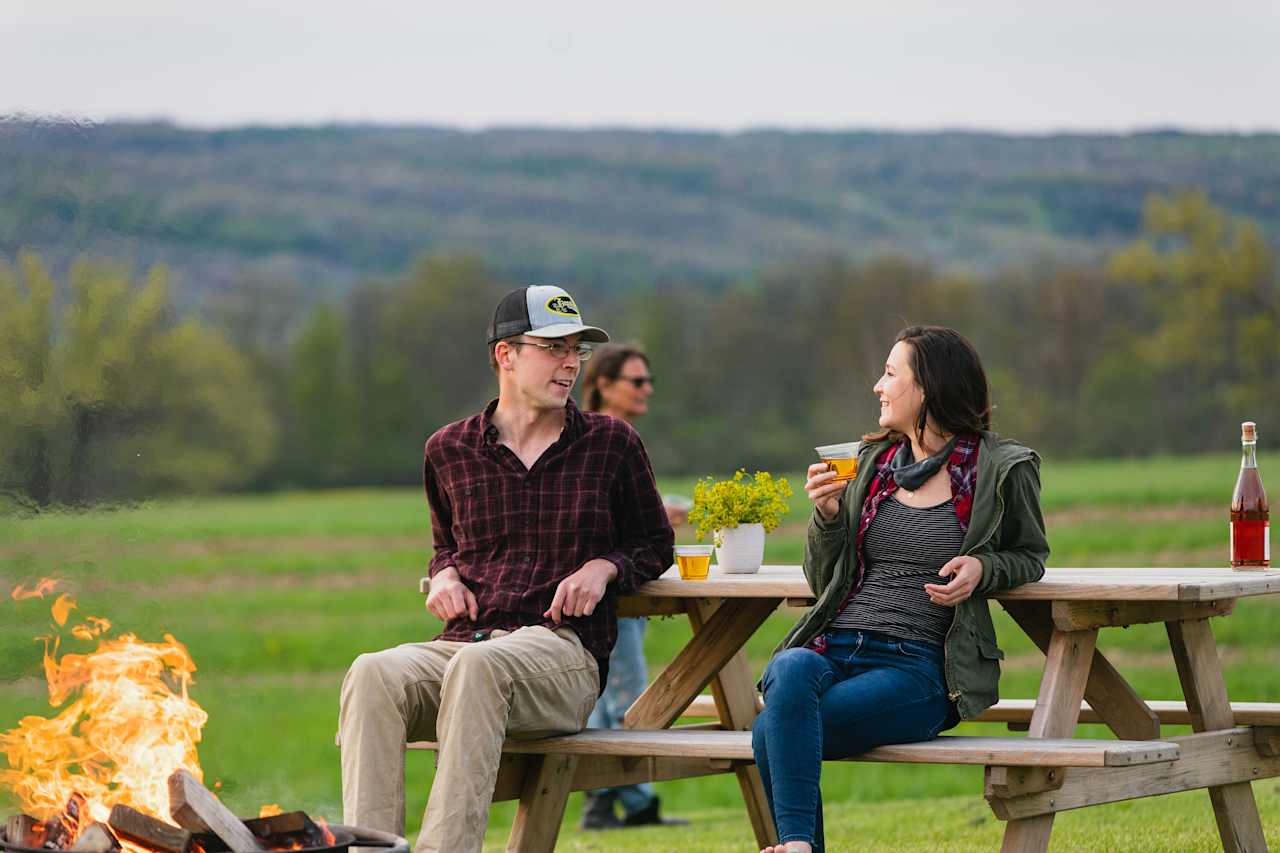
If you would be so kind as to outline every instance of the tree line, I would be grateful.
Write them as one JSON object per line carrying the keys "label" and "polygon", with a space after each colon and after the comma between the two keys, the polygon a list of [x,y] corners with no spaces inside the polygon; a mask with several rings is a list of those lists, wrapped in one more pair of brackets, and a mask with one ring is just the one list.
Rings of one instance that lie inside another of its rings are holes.
{"label": "tree line", "polygon": [[[659,473],[702,474],[744,467],[793,472],[808,463],[813,445],[850,439],[874,427],[878,406],[871,390],[896,331],[910,323],[956,326],[978,345],[992,381],[995,427],[1049,454],[1098,457],[1219,450],[1233,447],[1241,419],[1280,425],[1275,376],[1280,365],[1280,291],[1274,253],[1255,224],[1217,210],[1202,193],[1150,198],[1141,236],[1099,265],[1045,261],[984,278],[944,274],[927,264],[892,256],[859,264],[833,257],[780,266],[737,284],[716,289],[666,282],[580,301],[587,321],[647,347],[657,381],[650,414],[638,424]],[[483,338],[494,304],[515,285],[471,256],[429,255],[399,277],[364,282],[339,299],[301,307],[298,287],[262,279],[244,280],[192,312],[178,313],[167,273],[159,267],[138,278],[106,262],[80,262],[65,281],[54,281],[36,256],[24,253],[0,271],[0,488],[33,504],[74,504],[171,492],[418,483],[425,436],[448,421],[476,412],[497,392]]]}

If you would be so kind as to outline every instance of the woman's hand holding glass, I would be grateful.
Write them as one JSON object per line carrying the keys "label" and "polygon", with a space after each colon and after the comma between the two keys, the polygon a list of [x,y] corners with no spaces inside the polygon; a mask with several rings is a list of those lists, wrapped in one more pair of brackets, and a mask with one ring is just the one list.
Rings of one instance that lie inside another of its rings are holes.
{"label": "woman's hand holding glass", "polygon": [[820,516],[826,521],[832,521],[839,512],[840,498],[848,484],[847,481],[833,482],[838,474],[829,468],[826,462],[811,464],[807,470],[808,478],[805,484],[806,494],[814,504]]}

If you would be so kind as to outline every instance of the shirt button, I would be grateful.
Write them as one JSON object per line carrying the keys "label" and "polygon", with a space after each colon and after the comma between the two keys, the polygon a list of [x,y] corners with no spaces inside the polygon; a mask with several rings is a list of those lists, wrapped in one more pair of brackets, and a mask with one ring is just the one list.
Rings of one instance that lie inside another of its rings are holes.
{"label": "shirt button", "polygon": [[531,558],[527,555],[526,555],[522,557],[522,562],[526,564],[530,562]]}

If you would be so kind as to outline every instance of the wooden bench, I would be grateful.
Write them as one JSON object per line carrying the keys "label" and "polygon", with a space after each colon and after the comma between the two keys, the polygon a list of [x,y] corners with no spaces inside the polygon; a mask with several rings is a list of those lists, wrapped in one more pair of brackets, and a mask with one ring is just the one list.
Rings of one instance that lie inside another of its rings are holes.
{"label": "wooden bench", "polygon": [[[571,792],[642,782],[654,782],[731,772],[753,763],[750,732],[721,730],[698,725],[659,730],[591,729],[572,735],[527,740],[510,739],[505,743],[494,792],[493,801],[520,800],[507,850],[534,849],[544,848],[546,837],[554,839]],[[996,803],[1016,802],[1064,787],[1067,767],[1076,772],[1115,772],[1148,765],[1177,765],[1184,749],[1178,741],[1127,741],[1103,739],[943,736],[925,742],[878,747],[847,761],[986,766],[984,792],[998,816],[1003,816]],[[1070,805],[1040,804],[1041,814],[1092,804],[1077,795]],[[437,743],[428,741],[407,743],[407,749],[437,750]],[[1248,728],[1236,730],[1242,743],[1250,737]]]}
{"label": "wooden bench", "polygon": [[[972,722],[1004,723],[1014,730],[1024,729],[1030,723],[1036,700],[1024,699],[1002,700],[982,713]],[[1280,703],[1248,702],[1234,702],[1230,704],[1236,726],[1280,726]],[[1185,702],[1154,700],[1146,703],[1156,715],[1160,725],[1192,725],[1192,718]],[[684,715],[689,718],[718,718],[713,696],[703,695],[690,704]],[[1106,721],[1086,702],[1081,702],[1079,723],[1101,724]],[[757,695],[757,710],[763,709],[763,699]]]}

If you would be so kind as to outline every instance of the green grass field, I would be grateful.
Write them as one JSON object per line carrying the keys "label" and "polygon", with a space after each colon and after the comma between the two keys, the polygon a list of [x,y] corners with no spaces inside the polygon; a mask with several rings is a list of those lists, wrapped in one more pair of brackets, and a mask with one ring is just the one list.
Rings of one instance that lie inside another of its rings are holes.
{"label": "green grass field", "polygon": [[[60,578],[79,601],[79,613],[108,616],[117,628],[158,640],[168,631],[187,644],[200,669],[192,695],[211,713],[200,752],[207,779],[221,782],[220,795],[243,814],[271,802],[340,820],[338,755],[333,743],[341,676],[356,654],[433,636],[440,625],[425,612],[416,587],[429,553],[429,529],[424,500],[417,489],[221,497],[160,502],[104,511],[0,519],[0,590],[47,576]],[[1226,555],[1226,509],[1238,462],[1234,456],[1044,465],[1044,501],[1055,565],[1223,565]],[[981,768],[831,764],[823,772],[831,849],[991,850],[998,846],[1001,828],[981,799]],[[1194,793],[1067,814],[1058,819],[1054,850],[1212,850],[1217,838],[1205,793]],[[1229,687],[1236,699],[1280,701],[1280,602],[1242,601],[1232,618],[1214,621]],[[50,714],[40,672],[40,645],[31,638],[50,632],[48,601],[9,602],[0,625],[0,730],[12,727],[24,714]],[[667,811],[693,819],[694,829],[677,834],[681,850],[750,850],[751,838],[735,781],[725,777],[660,784]],[[1177,696],[1177,682],[1162,629],[1148,626],[1104,633],[1100,645],[1143,693],[1153,699]],[[996,607],[997,628],[1007,655],[1001,693],[1010,697],[1035,695],[1042,657]],[[576,833],[577,797],[566,818],[562,850],[641,850],[677,841],[669,830],[600,834]],[[798,563],[808,508],[795,473],[791,516],[766,544],[768,562]],[[672,657],[689,632],[683,620],[651,620],[646,652],[654,670]],[[409,756],[410,834],[416,832],[433,771],[428,755]],[[757,673],[795,616],[786,612],[774,615],[747,647]],[[1271,779],[1254,786],[1272,842],[1280,845],[1280,782]],[[495,806],[489,841],[500,850],[514,807]],[[692,480],[662,481],[663,492],[692,494]],[[89,645],[67,637],[64,651],[87,651]],[[680,529],[677,541],[693,541],[693,531]],[[0,815],[13,808],[0,791]],[[969,733],[999,729],[968,725]]]}

